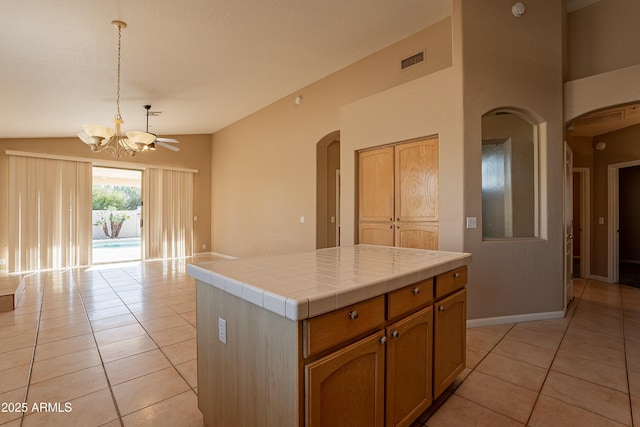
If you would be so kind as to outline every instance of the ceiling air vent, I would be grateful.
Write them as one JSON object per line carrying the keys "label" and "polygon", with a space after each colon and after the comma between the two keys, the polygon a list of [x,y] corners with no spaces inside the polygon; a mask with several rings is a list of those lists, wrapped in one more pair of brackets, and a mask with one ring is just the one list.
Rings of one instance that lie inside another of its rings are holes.
{"label": "ceiling air vent", "polygon": [[580,126],[584,126],[599,125],[613,122],[622,120],[624,117],[624,110],[619,110],[615,111],[611,111],[609,112],[592,114],[585,117],[576,121],[576,125]]}
{"label": "ceiling air vent", "polygon": [[424,50],[422,51],[417,53],[411,56],[401,60],[401,70],[404,70],[410,67],[418,64],[422,62],[424,62],[425,55],[425,51]]}

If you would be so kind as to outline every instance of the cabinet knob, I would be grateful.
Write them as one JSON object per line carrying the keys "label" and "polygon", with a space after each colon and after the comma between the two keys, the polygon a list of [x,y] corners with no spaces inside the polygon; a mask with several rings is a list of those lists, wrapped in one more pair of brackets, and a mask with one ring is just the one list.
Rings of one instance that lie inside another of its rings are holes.
{"label": "cabinet knob", "polygon": [[355,320],[359,317],[359,313],[357,311],[353,310],[348,313],[349,317],[353,320]]}
{"label": "cabinet knob", "polygon": [[413,292],[416,296],[417,295],[420,293],[420,288],[416,287],[414,289],[413,287]]}
{"label": "cabinet knob", "polygon": [[442,312],[445,311],[445,307],[441,305],[440,305],[438,309]]}
{"label": "cabinet knob", "polygon": [[393,229],[393,225],[390,225],[390,229]]}
{"label": "cabinet knob", "polygon": [[399,331],[395,330],[394,331],[393,330],[391,334],[394,338],[398,338],[400,335]]}
{"label": "cabinet knob", "polygon": [[390,221],[393,221],[393,218],[390,218]]}
{"label": "cabinet knob", "polygon": [[460,274],[457,272],[456,273],[455,272],[453,276],[455,276],[453,277],[457,279],[460,278]]}
{"label": "cabinet knob", "polygon": [[386,345],[387,339],[387,338],[388,337],[384,336],[380,338],[380,343],[384,345],[385,343]]}

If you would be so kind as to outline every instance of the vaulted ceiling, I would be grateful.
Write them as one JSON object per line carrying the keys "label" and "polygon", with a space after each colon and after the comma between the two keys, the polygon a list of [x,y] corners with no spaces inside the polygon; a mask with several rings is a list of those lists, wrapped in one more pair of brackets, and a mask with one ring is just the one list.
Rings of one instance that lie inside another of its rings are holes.
{"label": "vaulted ceiling", "polygon": [[73,137],[86,122],[111,126],[116,107],[117,30],[111,23],[114,19],[125,21],[128,26],[122,32],[121,110],[126,130],[145,130],[145,103],[162,114],[150,119],[151,131],[160,135],[212,133],[255,111],[388,45],[404,38],[451,14],[450,0],[189,0],[185,1],[167,0],[30,0],[3,2],[0,17],[0,138],[25,137]]}

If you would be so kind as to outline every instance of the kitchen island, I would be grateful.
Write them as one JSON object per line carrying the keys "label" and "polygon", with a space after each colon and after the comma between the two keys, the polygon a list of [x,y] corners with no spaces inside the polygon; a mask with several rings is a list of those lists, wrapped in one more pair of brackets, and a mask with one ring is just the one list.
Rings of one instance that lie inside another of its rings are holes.
{"label": "kitchen island", "polygon": [[332,248],[293,254],[191,264],[187,272],[197,279],[198,365],[198,401],[207,426],[408,426],[448,387],[464,368],[465,356],[467,266],[471,261],[471,254],[366,245]]}

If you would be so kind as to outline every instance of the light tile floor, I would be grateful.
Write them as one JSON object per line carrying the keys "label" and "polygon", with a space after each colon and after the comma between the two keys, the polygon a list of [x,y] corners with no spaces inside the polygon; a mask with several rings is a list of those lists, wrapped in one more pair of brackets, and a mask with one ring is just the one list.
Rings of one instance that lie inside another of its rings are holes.
{"label": "light tile floor", "polygon": [[640,426],[640,289],[580,279],[574,279],[574,299],[565,318],[467,329],[467,369],[448,390],[446,400],[431,416],[424,414],[413,426],[437,427],[450,426],[554,426],[580,427],[591,426]]}
{"label": "light tile floor", "polygon": [[56,272],[42,272],[28,276],[24,298],[14,312],[0,313],[0,423],[9,426],[202,426],[202,416],[197,406],[195,281],[187,275],[185,261],[155,261],[143,263],[115,264]]}
{"label": "light tile floor", "polygon": [[[68,271],[40,273],[29,276],[25,297],[16,311],[0,314],[0,423],[7,426],[202,426],[202,416],[197,408],[195,285],[182,261],[155,261]],[[575,280],[575,297],[566,318],[469,329],[467,335],[467,368],[446,394],[447,400],[431,416],[424,414],[413,426],[640,426],[640,289],[591,281]],[[27,411],[20,411],[24,402]]]}

